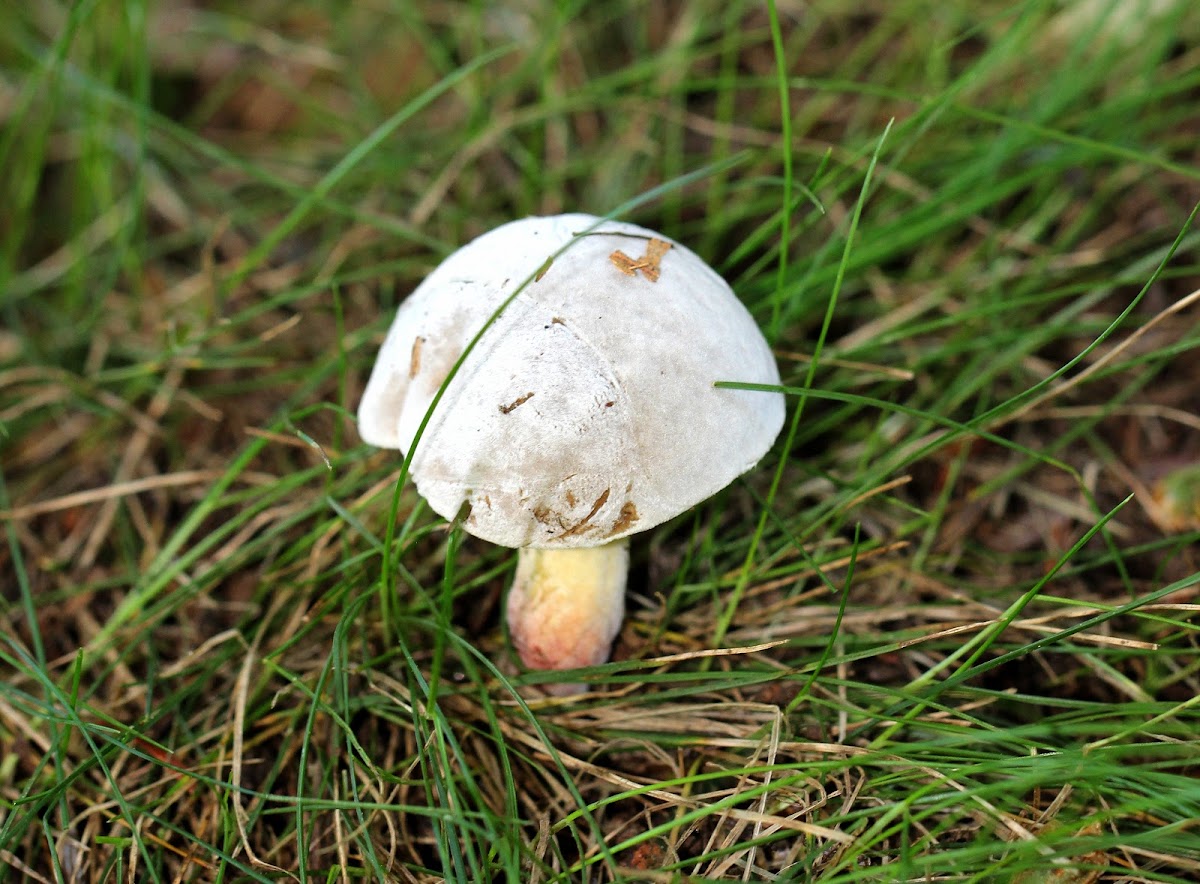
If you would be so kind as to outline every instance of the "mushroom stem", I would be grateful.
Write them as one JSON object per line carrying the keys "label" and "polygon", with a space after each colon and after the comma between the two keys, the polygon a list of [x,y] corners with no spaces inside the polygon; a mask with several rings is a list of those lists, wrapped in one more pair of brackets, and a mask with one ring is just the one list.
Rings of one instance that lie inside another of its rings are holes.
{"label": "mushroom stem", "polygon": [[512,639],[524,664],[529,668],[557,670],[598,665],[608,660],[612,644],[622,624],[629,558],[627,538],[596,547],[565,549],[520,548],[517,568],[507,605],[507,618]]}

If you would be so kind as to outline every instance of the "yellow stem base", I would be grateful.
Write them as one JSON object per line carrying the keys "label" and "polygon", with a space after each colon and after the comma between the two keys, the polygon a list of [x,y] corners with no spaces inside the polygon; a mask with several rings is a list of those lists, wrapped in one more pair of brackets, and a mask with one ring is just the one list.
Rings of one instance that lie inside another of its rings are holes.
{"label": "yellow stem base", "polygon": [[629,562],[628,541],[624,539],[598,547],[577,549],[520,549],[513,585],[508,598],[507,615],[511,636],[522,661],[528,668],[559,670],[597,665],[608,660],[613,642],[621,627],[624,615],[624,598]]}

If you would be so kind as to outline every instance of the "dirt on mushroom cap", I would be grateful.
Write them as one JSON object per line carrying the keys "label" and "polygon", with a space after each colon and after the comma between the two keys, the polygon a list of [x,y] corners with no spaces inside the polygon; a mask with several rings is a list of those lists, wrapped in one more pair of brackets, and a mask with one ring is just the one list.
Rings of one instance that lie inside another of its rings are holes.
{"label": "dirt on mushroom cap", "polygon": [[[658,233],[633,225],[602,221],[596,234],[577,236],[597,222],[591,215],[568,215],[513,222],[482,236],[450,256],[401,306],[360,407],[360,424],[366,441],[406,450],[446,374],[479,329],[520,284],[542,270],[492,324],[451,381],[420,442],[411,470],[419,490],[437,512],[450,519],[466,500],[472,505],[468,531],[504,546],[592,546],[658,524],[711,495],[754,464],[769,448],[783,423],[782,395],[714,388],[717,379],[777,385],[779,378],[772,354],[751,317],[722,279],[692,252],[677,244],[656,255],[658,278],[626,274],[609,259],[614,250],[639,255]],[[413,342],[421,338],[419,370],[411,378]],[[571,246],[546,266],[547,258],[568,242]]]}

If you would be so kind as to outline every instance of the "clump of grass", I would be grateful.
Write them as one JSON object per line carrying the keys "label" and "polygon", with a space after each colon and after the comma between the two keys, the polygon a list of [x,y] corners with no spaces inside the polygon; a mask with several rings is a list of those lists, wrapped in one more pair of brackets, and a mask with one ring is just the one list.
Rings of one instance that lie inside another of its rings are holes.
{"label": "clump of grass", "polygon": [[[1200,198],[1200,19],[1193,3],[1152,2],[1133,20],[1117,5],[871,3],[493,6],[196,4],[36,4],[14,13],[0,37],[0,361],[0,865],[33,880],[659,880],[1193,881],[1199,872],[1197,524],[1164,514],[1160,482],[1200,460],[1196,205]],[[689,243],[722,270],[773,339],[794,417],[773,454],[742,483],[638,542],[628,621],[612,663],[587,673],[596,690],[571,702],[543,698],[508,650],[498,613],[513,557],[447,528],[397,479],[398,459],[360,445],[350,417],[391,310],[450,248],[511,217],[571,209],[603,213],[634,199],[633,218]]]}

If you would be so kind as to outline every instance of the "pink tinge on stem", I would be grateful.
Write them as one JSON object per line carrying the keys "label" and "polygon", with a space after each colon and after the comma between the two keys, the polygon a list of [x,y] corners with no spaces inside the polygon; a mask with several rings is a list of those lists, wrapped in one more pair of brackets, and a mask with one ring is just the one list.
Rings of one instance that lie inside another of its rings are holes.
{"label": "pink tinge on stem", "polygon": [[590,616],[590,612],[577,607],[569,610],[534,610],[513,616],[510,606],[510,627],[514,644],[524,665],[530,669],[547,670],[564,670],[598,665],[608,660],[620,623],[599,622]]}
{"label": "pink tinge on stem", "polygon": [[608,660],[613,642],[620,629],[624,613],[624,595],[628,565],[628,544],[622,540],[600,547],[562,550],[522,549],[507,606],[508,623],[512,638],[523,663],[531,669],[558,670],[595,666]]}

